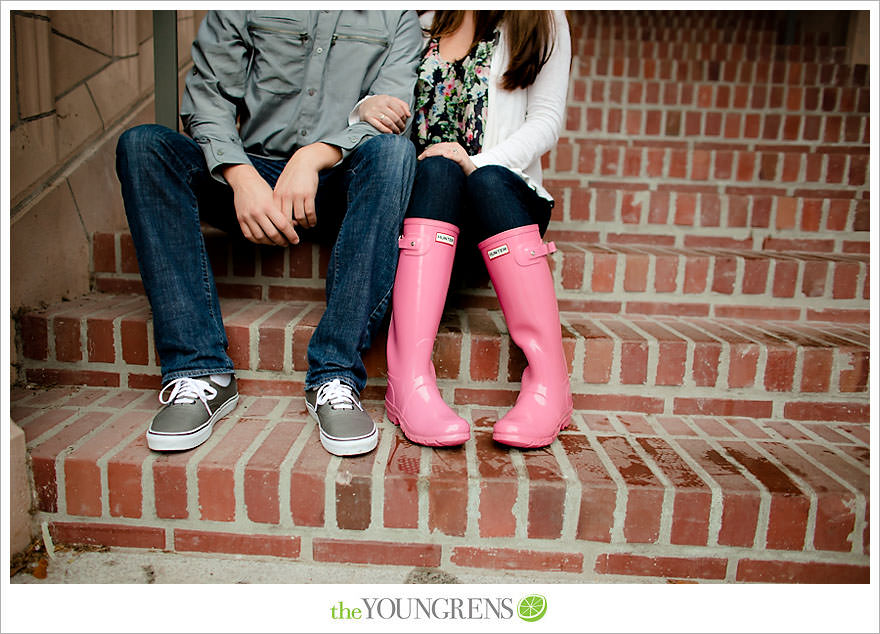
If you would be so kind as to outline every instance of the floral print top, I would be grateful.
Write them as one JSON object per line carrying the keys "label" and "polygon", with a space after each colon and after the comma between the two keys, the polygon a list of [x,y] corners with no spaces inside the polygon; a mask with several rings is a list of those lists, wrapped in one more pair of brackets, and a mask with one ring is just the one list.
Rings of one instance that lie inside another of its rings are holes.
{"label": "floral print top", "polygon": [[443,142],[457,142],[472,156],[481,152],[488,106],[488,91],[490,64],[499,34],[497,29],[493,40],[480,42],[466,57],[452,62],[444,60],[439,53],[439,41],[435,38],[430,41],[419,67],[416,94],[414,126],[414,140],[419,153],[432,144]]}

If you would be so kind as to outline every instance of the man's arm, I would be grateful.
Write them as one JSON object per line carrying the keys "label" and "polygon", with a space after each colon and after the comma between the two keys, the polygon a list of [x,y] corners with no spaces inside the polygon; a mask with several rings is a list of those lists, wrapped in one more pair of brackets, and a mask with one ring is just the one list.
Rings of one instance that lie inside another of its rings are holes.
{"label": "man's arm", "polygon": [[209,169],[215,179],[229,183],[233,191],[236,216],[245,239],[260,244],[286,246],[300,242],[288,209],[285,214],[280,198],[253,166],[246,154],[236,124],[238,103],[243,99],[252,47],[246,28],[246,13],[241,11],[210,11],[203,22],[192,48],[194,67],[187,79],[181,111],[184,128],[201,146]]}
{"label": "man's arm", "polygon": [[[299,149],[288,162],[278,180],[274,192],[282,213],[288,218],[292,216],[297,224],[303,227],[313,227],[316,223],[314,199],[317,191],[319,172],[335,165],[362,142],[380,133],[378,129],[366,122],[357,122],[340,131]],[[422,44],[421,30],[415,12],[407,11],[400,15],[389,53],[370,88],[370,94],[386,94],[405,101],[410,110],[413,104],[417,68]]]}
{"label": "man's arm", "polygon": [[[414,90],[417,77],[417,69],[423,44],[421,29],[417,14],[413,11],[406,11],[400,15],[388,55],[368,91],[369,95],[388,95],[406,103],[407,109],[411,111],[414,104]],[[324,143],[338,147],[342,151],[343,157],[364,141],[380,133],[378,129],[365,121],[357,121],[352,123],[345,129],[321,139]],[[408,134],[411,123],[411,118],[407,121],[404,134]]]}
{"label": "man's arm", "polygon": [[233,188],[236,216],[244,237],[250,241],[261,244],[284,246],[299,243],[299,238],[291,222],[290,213],[284,214],[272,188],[250,163],[219,166],[218,172]]}
{"label": "man's arm", "polygon": [[243,99],[251,50],[244,11],[209,11],[202,23],[192,47],[193,67],[186,79],[186,87],[181,105],[181,117],[185,130],[201,147],[211,174],[218,180],[224,181],[222,166],[250,163],[244,150],[236,124],[238,103]]}
{"label": "man's arm", "polygon": [[333,166],[342,159],[342,152],[338,147],[320,142],[316,142],[298,149],[288,162],[277,181],[274,192],[276,202],[287,219],[293,216],[296,223],[303,227],[314,227],[317,222],[315,208],[315,201],[319,180],[319,172]]}

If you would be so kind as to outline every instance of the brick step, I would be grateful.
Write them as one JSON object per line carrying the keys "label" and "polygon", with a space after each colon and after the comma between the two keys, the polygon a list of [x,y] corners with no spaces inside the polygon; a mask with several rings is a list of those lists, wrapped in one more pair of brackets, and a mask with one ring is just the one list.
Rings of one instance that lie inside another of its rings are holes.
{"label": "brick step", "polygon": [[[689,228],[683,237],[688,246],[681,248],[673,246],[675,236],[656,233],[638,235],[643,243],[605,235],[603,239],[568,242],[562,239],[573,236],[589,238],[576,230],[568,232],[563,221],[547,235],[551,239],[557,237],[558,254],[549,261],[556,272],[556,291],[563,307],[590,305],[585,298],[607,304],[605,298],[613,299],[611,313],[620,310],[621,300],[662,305],[677,301],[696,302],[697,310],[764,307],[768,300],[784,311],[784,319],[801,319],[816,311],[831,309],[863,316],[869,297],[869,257],[868,253],[831,251],[833,240],[765,238],[764,246],[771,250],[752,250],[750,239],[738,240],[735,236],[720,238],[705,237]],[[261,247],[231,238],[217,230],[206,230],[205,238],[220,296],[237,298],[322,301],[330,248],[324,245],[306,244],[288,249]],[[97,289],[103,292],[143,292],[130,234],[99,234],[95,240]],[[466,297],[490,297],[488,307],[498,308],[486,275],[467,282],[478,287],[472,293],[464,287],[465,307],[472,304]],[[592,228],[615,222],[613,217],[606,215],[596,218]],[[634,222],[638,218],[624,217],[623,222]],[[794,251],[807,245],[812,251]]]}
{"label": "brick step", "polygon": [[734,582],[867,582],[869,578],[869,425],[708,416],[643,416],[609,411],[598,414],[577,412],[572,425],[546,450],[517,451],[491,441],[491,426],[504,409],[471,405],[457,408],[473,424],[474,436],[463,448],[436,450],[412,445],[383,416],[382,402],[364,402],[381,427],[378,450],[361,457],[341,459],[324,452],[300,396],[243,396],[235,411],[216,425],[211,439],[194,451],[159,455],[146,449],[144,432],[158,406],[155,392],[101,388],[15,389],[11,393],[11,417],[24,428],[37,496],[37,522],[46,522],[56,542],[284,557],[292,560],[441,567],[452,573],[460,569],[502,569],[557,573],[571,582],[595,573],[611,581],[682,579]]}
{"label": "brick step", "polygon": [[[568,11],[568,18],[579,36],[583,33],[594,34],[600,32],[622,32],[631,38],[639,39],[654,31],[669,31],[674,36],[685,39],[700,38],[703,32],[708,32],[716,38],[724,34],[735,34],[750,37],[776,37],[779,29],[785,22],[785,17],[770,11],[698,11],[652,10],[648,11],[632,10],[604,10],[600,11]],[[811,38],[820,44],[825,38]]]}
{"label": "brick step", "polygon": [[796,58],[814,55],[810,50],[801,51],[797,49],[832,48],[833,35],[830,31],[820,32],[803,29],[799,19],[789,22],[789,15],[775,15],[767,10],[744,17],[743,12],[722,12],[718,15],[711,12],[669,12],[668,16],[653,10],[649,12],[633,11],[620,12],[610,11],[567,11],[574,42],[589,40],[618,40],[628,44],[633,42],[734,44],[747,45],[776,45],[780,50],[794,49]]}
{"label": "brick step", "polygon": [[687,42],[658,39],[645,39],[637,40],[626,38],[594,37],[579,35],[571,52],[582,60],[591,58],[672,60],[679,61],[734,61],[806,63],[825,64],[846,64],[848,51],[845,46],[809,45],[788,45],[771,43],[753,44],[711,41]]}
{"label": "brick step", "polygon": [[[558,243],[557,275],[560,298],[567,298],[563,291],[578,291],[581,297],[599,298],[603,292],[626,301],[642,293],[679,298],[691,296],[705,300],[718,295],[735,296],[741,302],[771,303],[777,307],[798,305],[810,309],[835,307],[866,308],[869,289],[868,256],[786,252],[761,252],[727,249],[680,249],[659,247],[588,245]],[[835,300],[853,300],[845,304]]]}
{"label": "brick step", "polygon": [[762,111],[692,107],[628,105],[608,100],[580,102],[569,98],[561,141],[570,143],[578,139],[585,141],[604,141],[611,139],[634,146],[655,144],[699,149],[702,145],[721,150],[753,150],[773,152],[808,152],[854,154],[869,154],[869,114],[847,114],[829,113],[815,114],[766,109]]}
{"label": "brick step", "polygon": [[652,80],[691,82],[717,82],[751,84],[783,84],[802,86],[869,87],[869,66],[864,64],[851,64],[775,61],[723,60],[713,61],[615,57],[594,57],[584,58],[573,56],[572,73],[573,78]]}
{"label": "brick step", "polygon": [[[867,254],[869,250],[870,200],[854,198],[855,190],[815,190],[798,188],[761,188],[733,186],[654,184],[636,179],[626,182],[579,176],[566,179],[548,178],[544,183],[556,200],[547,239],[605,244],[644,244],[686,248],[709,247],[732,248],[760,251],[799,251]],[[823,194],[850,195],[850,198],[823,198]]]}
{"label": "brick step", "polygon": [[[577,408],[602,411],[608,409],[671,414],[729,414],[770,417],[817,416],[831,420],[867,421],[869,342],[867,311],[860,311],[861,322],[836,324],[819,322],[767,321],[797,315],[801,311],[774,307],[710,307],[704,303],[654,305],[607,296],[590,301],[560,299],[563,337]],[[28,381],[40,384],[80,384],[158,389],[160,376],[148,305],[144,297],[95,294],[23,316],[20,322],[23,372]],[[300,394],[308,365],[305,348],[324,309],[322,302],[222,299],[230,353],[245,394]],[[434,349],[439,384],[455,404],[511,405],[526,363],[522,353],[511,343],[501,311],[474,307],[447,311]],[[366,393],[370,399],[385,397],[385,335],[381,334],[364,358],[370,380]],[[826,320],[826,310],[807,311],[807,316]],[[665,309],[668,315],[650,314]]]}
{"label": "brick step", "polygon": [[[666,185],[685,184],[709,185],[716,190],[723,186],[752,187],[811,187],[832,191],[843,190],[833,198],[866,197],[869,185],[867,146],[849,146],[837,151],[833,148],[804,145],[795,146],[761,143],[749,148],[741,139],[738,128],[723,133],[727,142],[716,142],[692,139],[685,128],[682,137],[667,135],[660,131],[666,125],[658,119],[656,132],[644,121],[641,111],[630,111],[620,125],[632,128],[633,134],[657,134],[655,139],[577,137],[569,134],[557,144],[545,161],[551,171],[545,176],[549,179],[567,178],[575,175],[596,176],[612,179],[635,179],[639,183],[652,180]],[[588,135],[591,124],[585,130],[579,116],[570,128]],[[688,119],[684,128],[692,126]],[[625,129],[620,132],[627,138]]]}
{"label": "brick step", "polygon": [[868,114],[870,110],[870,88],[851,86],[810,86],[760,83],[739,83],[671,81],[649,80],[625,77],[617,79],[587,77],[572,79],[568,100],[571,105],[581,104],[611,106],[661,106],[665,110],[673,110],[678,107],[686,107],[761,114],[775,114],[782,113],[807,115],[814,114],[829,118],[835,115],[854,113]]}

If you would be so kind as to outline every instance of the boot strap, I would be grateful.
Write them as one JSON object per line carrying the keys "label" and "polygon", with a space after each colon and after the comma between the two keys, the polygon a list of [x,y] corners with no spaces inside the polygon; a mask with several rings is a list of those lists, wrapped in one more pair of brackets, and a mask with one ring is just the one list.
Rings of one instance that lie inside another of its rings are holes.
{"label": "boot strap", "polygon": [[398,246],[401,252],[411,255],[422,255],[427,252],[429,246],[421,236],[408,236],[404,235],[398,237]]}
{"label": "boot strap", "polygon": [[455,248],[457,241],[457,237],[449,233],[437,230],[431,232],[433,239],[432,241],[429,237],[426,241],[425,236],[421,235],[415,237],[403,235],[399,236],[398,241],[398,245],[399,249],[410,252],[414,255],[419,255],[428,251],[433,241],[434,242],[447,246]]}
{"label": "boot strap", "polygon": [[517,255],[517,260],[522,265],[528,265],[541,258],[557,251],[555,243],[553,241],[546,243],[541,242],[536,246],[524,246],[519,249]]}
{"label": "boot strap", "polygon": [[409,237],[404,235],[400,235],[398,239],[398,245],[400,249],[411,250],[418,250],[421,245],[421,237]]}

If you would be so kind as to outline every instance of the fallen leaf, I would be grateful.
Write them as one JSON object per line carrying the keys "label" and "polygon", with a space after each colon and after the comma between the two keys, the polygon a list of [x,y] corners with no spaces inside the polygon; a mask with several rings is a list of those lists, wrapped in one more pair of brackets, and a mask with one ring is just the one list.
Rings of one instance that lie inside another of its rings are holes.
{"label": "fallen leaf", "polygon": [[45,579],[47,576],[48,560],[43,557],[32,571],[32,575],[36,578],[41,579]]}

